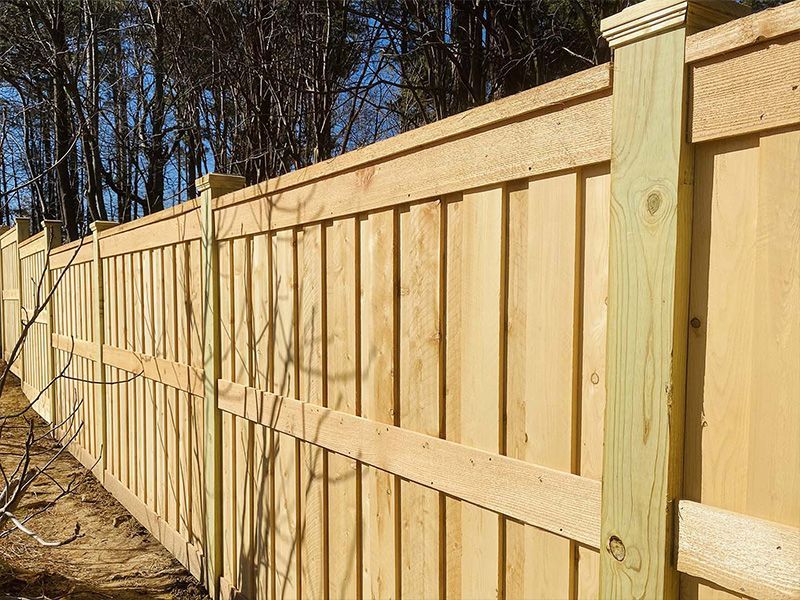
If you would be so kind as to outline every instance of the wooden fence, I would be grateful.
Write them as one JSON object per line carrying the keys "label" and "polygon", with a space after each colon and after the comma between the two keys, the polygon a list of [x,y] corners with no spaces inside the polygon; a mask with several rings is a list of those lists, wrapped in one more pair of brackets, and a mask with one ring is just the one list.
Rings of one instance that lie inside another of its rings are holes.
{"label": "wooden fence", "polygon": [[48,421],[62,421],[79,399],[83,431],[71,450],[178,559],[222,598],[645,598],[800,597],[800,9],[798,2],[701,31],[740,14],[736,4],[647,0],[602,23],[615,53],[615,61],[246,189],[238,177],[211,174],[198,180],[199,199],[122,226],[96,222],[91,237],[61,246],[52,223],[33,238],[24,219],[0,237],[3,343],[6,357],[35,298],[39,272],[44,292],[56,285],[53,301],[32,330],[15,370],[32,398],[59,372],[66,373],[35,407]]}

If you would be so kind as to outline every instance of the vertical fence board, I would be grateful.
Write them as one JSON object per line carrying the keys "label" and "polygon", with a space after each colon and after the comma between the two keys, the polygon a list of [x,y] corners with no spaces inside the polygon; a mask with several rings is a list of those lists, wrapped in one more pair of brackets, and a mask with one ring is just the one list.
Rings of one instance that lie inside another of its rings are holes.
{"label": "vertical fence board", "polygon": [[[582,181],[584,204],[582,291],[582,305],[580,432],[579,474],[600,481],[602,474],[603,430],[605,403],[605,351],[607,332],[608,252],[610,187],[609,169],[608,164],[584,169]],[[599,598],[599,553],[595,550],[581,546],[577,550],[578,567],[577,571],[576,594],[580,600]]]}
{"label": "vertical fence board", "polygon": [[[297,516],[298,507],[297,492],[297,481],[298,464],[295,438],[284,434],[274,433],[273,438],[274,466],[274,497],[276,598],[296,598],[300,592],[300,583],[298,579]],[[296,287],[294,263],[294,234],[292,230],[283,230],[272,236],[274,329],[273,390],[277,394],[293,398],[297,396],[296,365]]]}
{"label": "vertical fence board", "polygon": [[[378,423],[395,424],[395,278],[395,212],[390,210],[372,214],[360,221],[360,309],[361,325],[360,348],[361,415]],[[363,582],[365,599],[394,598],[396,594],[396,552],[399,541],[395,530],[396,506],[398,490],[394,476],[365,465],[362,469]],[[439,560],[435,556],[434,569]]]}
{"label": "vertical fence board", "polygon": [[[323,307],[323,260],[322,227],[317,224],[300,229],[297,233],[298,295],[298,355],[299,364],[298,395],[301,400],[317,405],[323,405],[323,348],[325,344],[322,327]],[[300,511],[299,534],[303,592],[306,597],[323,598],[327,589],[325,548],[326,540],[324,510],[324,489],[323,449],[304,442],[301,446],[300,477]]]}
{"label": "vertical fence board", "polygon": [[[509,380],[509,447],[516,458],[570,472],[573,452],[573,424],[577,401],[576,374],[578,351],[576,344],[578,297],[576,282],[579,254],[576,241],[581,210],[576,172],[530,181],[526,194],[511,194],[508,219],[512,225],[509,241],[509,264],[514,264],[509,279],[509,308],[508,371],[514,374]],[[528,598],[547,598],[570,596],[572,554],[569,540],[526,526],[523,534],[509,533],[517,544],[508,553],[524,552],[521,576],[521,596]],[[521,526],[508,523],[509,530]]]}
{"label": "vertical fence board", "polygon": [[[440,327],[441,264],[440,239],[442,204],[437,201],[412,206],[399,215],[399,422],[401,427],[438,437],[440,433],[442,412],[440,404],[440,363],[442,342]],[[434,598],[440,595],[440,543],[441,539],[440,498],[437,492],[409,482],[400,482],[401,579],[400,586],[402,596]]]}
{"label": "vertical fence board", "polygon": [[[503,241],[503,188],[465,194],[461,200],[449,202],[447,206],[447,250],[446,362],[447,368],[446,431],[447,439],[492,452],[500,451],[501,397],[501,280],[501,252]],[[447,499],[447,596],[497,597],[499,592],[500,563],[499,544],[499,518],[496,514],[460,501]]]}
{"label": "vertical fence board", "polygon": [[[351,414],[356,414],[356,327],[355,223],[354,219],[342,219],[326,226],[325,239],[326,248],[327,356],[327,407]],[[327,453],[329,570],[329,595],[333,598],[354,598],[357,594],[357,528],[356,462],[343,456]]]}

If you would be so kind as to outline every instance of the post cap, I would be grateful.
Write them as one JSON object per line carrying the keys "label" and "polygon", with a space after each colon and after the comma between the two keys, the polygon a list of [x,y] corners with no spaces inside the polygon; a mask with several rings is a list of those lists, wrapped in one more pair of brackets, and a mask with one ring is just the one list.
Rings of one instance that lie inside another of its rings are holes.
{"label": "post cap", "polygon": [[245,181],[244,177],[236,175],[213,173],[209,173],[195,180],[197,192],[200,193],[210,190],[213,198],[221,195],[241,189],[245,186]]}
{"label": "post cap", "polygon": [[90,223],[89,226],[92,233],[105,231],[119,224],[115,221],[97,220]]}
{"label": "post cap", "polygon": [[689,33],[707,29],[750,13],[749,8],[732,0],[645,0],[601,21],[601,31],[612,49],[650,37],[659,33],[685,26]]}

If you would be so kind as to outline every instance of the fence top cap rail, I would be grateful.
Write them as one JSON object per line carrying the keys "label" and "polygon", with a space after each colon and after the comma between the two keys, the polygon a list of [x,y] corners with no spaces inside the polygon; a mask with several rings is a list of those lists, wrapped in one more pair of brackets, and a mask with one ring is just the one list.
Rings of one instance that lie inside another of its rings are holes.
{"label": "fence top cap rail", "polygon": [[73,251],[78,247],[82,245],[85,246],[90,246],[92,240],[91,236],[86,236],[69,242],[52,249],[51,256],[54,256]]}
{"label": "fence top cap rail", "polygon": [[747,16],[692,35],[686,40],[686,63],[692,63],[741,48],[800,31],[800,0],[796,1]]}
{"label": "fence top cap rail", "polygon": [[34,242],[43,238],[46,234],[48,230],[46,228],[41,230],[35,234],[19,242],[18,246],[21,248],[25,247],[30,244]]}
{"label": "fence top cap rail", "polygon": [[15,224],[11,227],[4,231],[0,235],[0,239],[5,239],[3,238],[9,237],[17,232],[17,227],[20,222],[23,222],[29,225],[30,223],[30,217],[25,217],[20,216],[15,218]]}
{"label": "fence top cap rail", "polygon": [[645,0],[601,21],[601,31],[612,49],[614,48],[650,37],[658,33],[684,25],[690,20],[692,24],[711,27],[750,13],[748,8],[731,0]]}
{"label": "fence top cap rail", "polygon": [[486,129],[540,111],[570,102],[611,88],[611,65],[606,63],[495,101],[489,104],[477,107],[430,124],[391,137],[329,159],[222,196],[215,200],[214,208],[218,209],[253,200],[265,195],[301,186],[373,164],[429,146],[433,146],[478,130]]}
{"label": "fence top cap rail", "polygon": [[145,226],[149,224],[176,217],[192,212],[200,208],[199,198],[194,198],[171,207],[142,217],[131,221],[119,224],[111,221],[103,221],[103,223],[113,223],[113,225],[101,228],[99,235],[100,239],[106,238]]}

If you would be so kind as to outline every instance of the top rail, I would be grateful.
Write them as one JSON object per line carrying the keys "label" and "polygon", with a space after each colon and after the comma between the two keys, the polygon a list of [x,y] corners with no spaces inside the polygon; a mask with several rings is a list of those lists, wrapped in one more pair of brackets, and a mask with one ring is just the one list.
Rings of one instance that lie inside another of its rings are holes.
{"label": "top rail", "polygon": [[793,2],[782,6],[776,7],[723,24],[695,34],[687,38],[686,44],[685,59],[688,64],[707,59],[748,46],[753,45],[800,31],[800,2]]}

